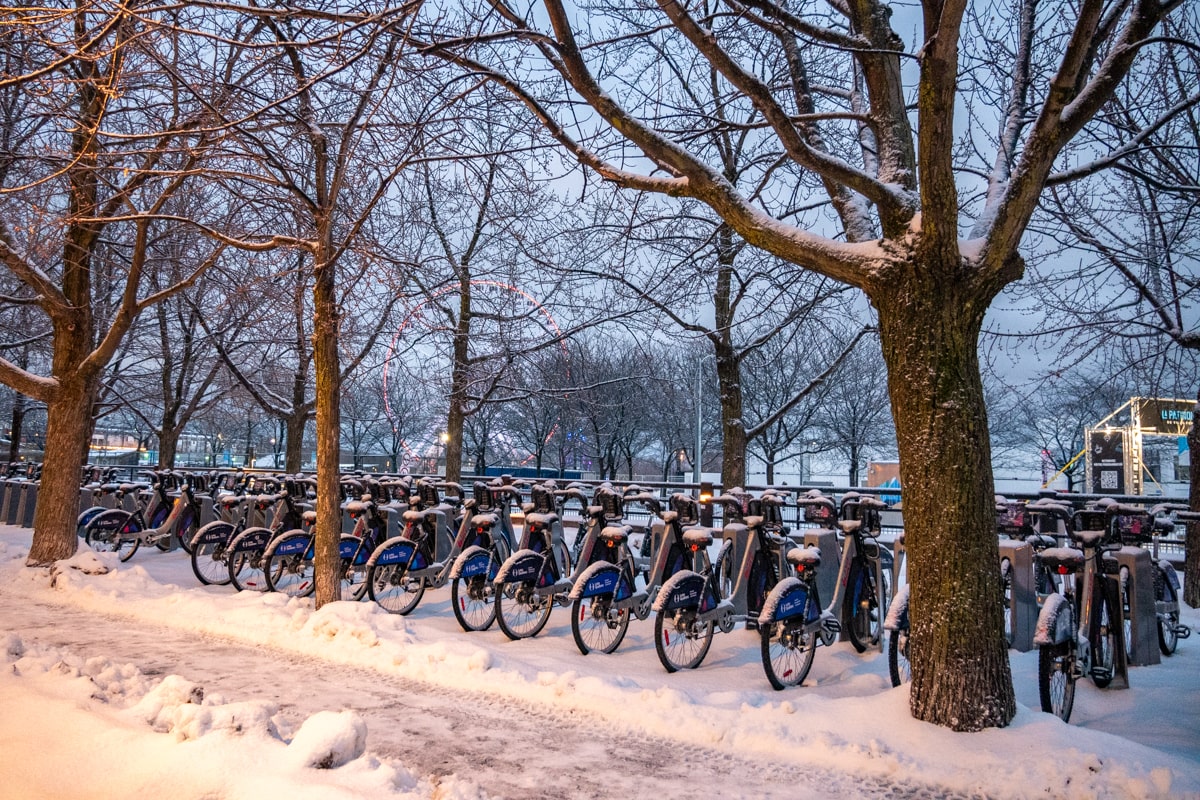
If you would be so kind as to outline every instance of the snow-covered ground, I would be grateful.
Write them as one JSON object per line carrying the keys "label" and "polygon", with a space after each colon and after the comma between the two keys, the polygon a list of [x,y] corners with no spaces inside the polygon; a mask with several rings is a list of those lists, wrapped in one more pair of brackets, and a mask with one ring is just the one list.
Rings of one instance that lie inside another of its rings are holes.
{"label": "snow-covered ground", "polygon": [[[498,629],[466,635],[450,614],[448,589],[430,591],[411,617],[392,617],[369,603],[340,602],[314,612],[312,602],[198,585],[184,554],[142,549],[128,565],[87,551],[50,571],[23,568],[31,531],[0,526],[0,798],[157,796],[184,798],[332,797],[824,797],[1200,797],[1200,645],[1194,636],[1160,666],[1132,669],[1128,691],[1100,691],[1082,682],[1070,726],[1037,710],[1036,654],[1012,654],[1020,711],[1010,728],[960,735],[911,719],[906,688],[891,689],[883,653],[855,654],[847,643],[819,649],[806,685],[778,694],[769,688],[759,660],[757,635],[741,630],[718,636],[701,669],[668,676],[656,660],[649,621],[635,622],[617,654],[581,656],[572,642],[566,610],[555,610],[547,629],[535,639],[510,643]],[[1187,609],[1184,622],[1200,628],[1200,613]]]}

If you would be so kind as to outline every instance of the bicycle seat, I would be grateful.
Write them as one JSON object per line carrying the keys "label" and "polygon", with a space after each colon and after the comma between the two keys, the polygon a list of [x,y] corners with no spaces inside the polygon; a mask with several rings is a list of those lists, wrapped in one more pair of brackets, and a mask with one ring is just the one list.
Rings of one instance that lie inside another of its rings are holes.
{"label": "bicycle seat", "polygon": [[498,521],[498,515],[494,513],[482,513],[472,516],[470,524],[474,527],[490,527],[495,525]]}
{"label": "bicycle seat", "polygon": [[862,527],[862,520],[843,520],[838,523],[840,530],[844,533],[851,533],[857,531]]}
{"label": "bicycle seat", "polygon": [[317,512],[314,510],[303,511],[301,516],[303,523],[310,526],[315,525],[317,517]]}
{"label": "bicycle seat", "polygon": [[1042,551],[1040,558],[1044,567],[1051,571],[1063,574],[1077,571],[1083,566],[1085,559],[1084,554],[1076,548],[1054,547]]}
{"label": "bicycle seat", "polygon": [[787,552],[785,557],[788,563],[808,569],[815,569],[820,565],[821,559],[819,551],[814,547],[794,547]]}
{"label": "bicycle seat", "polygon": [[707,547],[713,543],[713,536],[711,531],[705,528],[696,527],[687,529],[683,531],[683,540],[685,544],[695,547]]}
{"label": "bicycle seat", "polygon": [[612,544],[618,544],[627,540],[630,532],[628,526],[607,526],[603,528],[599,535],[599,539]]}
{"label": "bicycle seat", "polygon": [[345,504],[345,509],[353,518],[366,513],[369,507],[369,503],[362,501],[351,501]]}
{"label": "bicycle seat", "polygon": [[241,496],[235,495],[222,495],[216,501],[227,508],[231,508],[241,503],[243,499]]}
{"label": "bicycle seat", "polygon": [[106,493],[112,493],[122,489],[122,484],[116,483],[105,483],[99,486],[99,491]]}
{"label": "bicycle seat", "polygon": [[558,515],[553,513],[538,513],[530,512],[525,514],[525,524],[530,525],[551,526],[559,521]]}
{"label": "bicycle seat", "polygon": [[755,528],[759,527],[763,524],[764,518],[761,516],[753,515],[744,517],[743,522],[747,528]]}
{"label": "bicycle seat", "polygon": [[1023,540],[1032,546],[1036,551],[1057,546],[1057,538],[1044,534],[1033,534],[1028,536]]}
{"label": "bicycle seat", "polygon": [[145,484],[137,483],[123,483],[119,485],[118,490],[122,492],[127,493],[150,487]]}
{"label": "bicycle seat", "polygon": [[403,512],[402,519],[406,522],[418,523],[424,520],[425,516],[425,511],[410,509]]}
{"label": "bicycle seat", "polygon": [[1071,532],[1070,536],[1075,541],[1085,547],[1094,547],[1100,544],[1106,538],[1107,534],[1107,530],[1080,530]]}

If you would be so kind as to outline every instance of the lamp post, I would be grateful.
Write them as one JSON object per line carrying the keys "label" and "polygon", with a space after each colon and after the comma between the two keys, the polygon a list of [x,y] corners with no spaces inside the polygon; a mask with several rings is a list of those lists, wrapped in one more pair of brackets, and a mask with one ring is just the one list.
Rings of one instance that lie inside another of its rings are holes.
{"label": "lamp post", "polygon": [[[446,446],[449,441],[450,437],[448,432],[443,431],[439,434],[440,448],[438,459],[440,461],[445,458]],[[434,472],[437,472],[437,464],[435,464]]]}

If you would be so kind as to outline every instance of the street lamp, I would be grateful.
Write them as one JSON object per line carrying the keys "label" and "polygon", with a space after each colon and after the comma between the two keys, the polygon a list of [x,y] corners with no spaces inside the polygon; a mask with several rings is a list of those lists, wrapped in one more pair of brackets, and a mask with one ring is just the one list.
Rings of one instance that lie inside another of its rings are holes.
{"label": "street lamp", "polygon": [[[450,441],[450,434],[444,431],[439,434],[439,438],[441,445],[441,449],[440,458],[444,461],[447,443]],[[436,463],[434,471],[436,473]]]}

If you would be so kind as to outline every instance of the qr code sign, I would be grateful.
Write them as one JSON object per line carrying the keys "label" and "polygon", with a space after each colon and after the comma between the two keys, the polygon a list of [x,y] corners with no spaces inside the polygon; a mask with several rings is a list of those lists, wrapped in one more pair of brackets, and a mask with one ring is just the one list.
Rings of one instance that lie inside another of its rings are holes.
{"label": "qr code sign", "polygon": [[1116,490],[1119,484],[1118,481],[1119,472],[1114,470],[1105,470],[1100,472],[1100,488],[1103,490]]}

